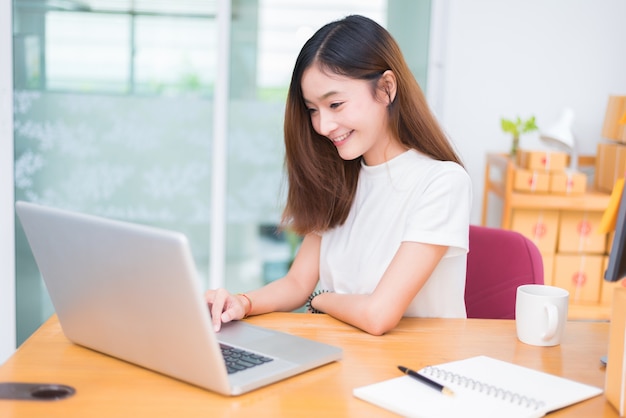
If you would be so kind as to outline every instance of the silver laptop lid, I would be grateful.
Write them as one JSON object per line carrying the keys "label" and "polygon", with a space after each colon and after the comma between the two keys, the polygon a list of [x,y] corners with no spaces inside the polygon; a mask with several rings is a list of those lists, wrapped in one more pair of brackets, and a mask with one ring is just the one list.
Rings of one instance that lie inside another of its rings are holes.
{"label": "silver laptop lid", "polygon": [[219,335],[232,344],[280,357],[269,367],[261,367],[228,376],[216,335],[212,329],[209,314],[186,237],[180,233],[51,208],[24,202],[17,202],[16,209],[50,296],[65,335],[73,342],[124,360],[223,394],[239,394],[341,358],[342,349],[276,331],[263,329],[238,321],[227,325]]}
{"label": "silver laptop lid", "polygon": [[[223,362],[210,361],[221,357],[218,343],[211,332],[197,332],[211,327],[208,311],[197,279],[193,275],[195,267],[184,235],[139,225],[134,225],[18,202],[16,208],[65,335],[73,342],[192,383],[206,386],[207,376],[211,376],[211,389],[223,393],[229,392],[227,374]],[[174,292],[171,283],[174,276],[176,284]],[[189,375],[189,370],[196,370],[196,376]]]}

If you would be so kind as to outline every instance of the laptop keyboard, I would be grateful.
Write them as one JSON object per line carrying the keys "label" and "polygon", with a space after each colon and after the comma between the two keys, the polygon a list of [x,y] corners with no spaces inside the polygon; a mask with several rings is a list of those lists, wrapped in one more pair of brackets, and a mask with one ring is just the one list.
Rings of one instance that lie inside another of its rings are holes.
{"label": "laptop keyboard", "polygon": [[273,361],[274,359],[254,353],[241,349],[225,345],[226,344],[219,344],[227,367],[228,374],[232,374],[249,368]]}

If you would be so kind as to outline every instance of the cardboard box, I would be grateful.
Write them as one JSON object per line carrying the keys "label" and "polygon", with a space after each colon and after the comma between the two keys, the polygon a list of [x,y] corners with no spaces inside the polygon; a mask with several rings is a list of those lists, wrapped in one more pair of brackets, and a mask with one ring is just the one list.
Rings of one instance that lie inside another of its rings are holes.
{"label": "cardboard box", "polygon": [[549,171],[563,171],[567,166],[568,158],[568,154],[560,151],[542,151],[518,150],[517,157],[517,164],[519,168],[534,171],[532,170]]}
{"label": "cardboard box", "polygon": [[553,285],[553,280],[554,258],[554,254],[546,254],[542,253],[543,268],[544,274],[544,285]]}
{"label": "cardboard box", "polygon": [[570,195],[585,194],[587,187],[587,175],[581,172],[567,171],[555,172],[550,173],[550,185],[549,189],[550,193]]}
{"label": "cardboard box", "polygon": [[608,356],[605,385],[605,395],[610,404],[618,411],[622,418],[626,412],[626,361],[625,357],[626,321],[626,288],[620,288],[614,290],[610,324]]}
{"label": "cardboard box", "polygon": [[624,143],[626,140],[626,124],[619,123],[620,119],[626,114],[626,96],[610,96],[608,101],[602,131],[602,136],[605,138]]}
{"label": "cardboard box", "polygon": [[513,189],[517,191],[539,193],[547,193],[549,190],[550,180],[549,173],[545,171],[518,169],[516,169],[514,175]]}
{"label": "cardboard box", "polygon": [[589,303],[598,303],[600,298],[601,277],[602,273],[603,259],[603,255],[575,254],[567,254],[557,253],[555,257],[554,278],[553,282],[554,286],[560,287],[569,291],[570,295],[569,299],[570,303],[576,303],[580,302]]}
{"label": "cardboard box", "polygon": [[615,143],[598,143],[595,167],[595,184],[597,189],[607,193],[611,193],[616,180],[626,174],[626,145]]}
{"label": "cardboard box", "polygon": [[558,252],[575,253],[588,253],[603,254],[606,250],[606,234],[599,233],[598,230],[603,214],[602,212],[580,211],[562,211],[560,215],[559,225]]}
{"label": "cardboard box", "polygon": [[535,243],[542,254],[555,254],[558,235],[559,219],[559,210],[527,210],[515,209],[512,214],[511,229],[521,233]]}
{"label": "cardboard box", "polygon": [[601,275],[602,277],[601,283],[600,302],[601,305],[608,306],[612,303],[613,291],[616,285],[621,283],[619,282],[608,282],[604,280],[604,275],[608,266],[608,256],[603,256],[602,269]]}
{"label": "cardboard box", "polygon": [[616,282],[608,282],[602,279],[600,304],[604,306],[612,307],[612,303],[615,290],[622,288],[626,288],[625,281],[621,280]]}
{"label": "cardboard box", "polygon": [[604,279],[604,274],[608,266],[608,255],[603,260],[603,264],[601,286],[600,304],[606,306],[611,306],[613,298],[614,289],[626,287],[626,280],[620,280],[616,282],[609,282]]}

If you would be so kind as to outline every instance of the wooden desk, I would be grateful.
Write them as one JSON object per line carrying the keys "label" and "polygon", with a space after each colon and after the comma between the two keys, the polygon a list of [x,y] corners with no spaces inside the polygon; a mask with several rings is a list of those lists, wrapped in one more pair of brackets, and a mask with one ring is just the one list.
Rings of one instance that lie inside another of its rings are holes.
{"label": "wooden desk", "polygon": [[[252,323],[278,329],[344,347],[344,359],[239,397],[224,397],[174,380],[75,345],[66,340],[55,316],[49,320],[19,348],[17,352],[0,368],[0,381],[53,382],[73,386],[77,392],[73,397],[56,402],[0,401],[0,416],[5,417],[172,417],[295,416],[334,417],[393,416],[386,411],[353,397],[352,388],[398,376],[397,365],[404,364],[415,368],[483,354],[598,386],[603,388],[605,372],[598,359],[607,352],[609,323],[603,322],[568,322],[563,343],[559,346],[544,348],[525,345],[517,340],[514,320],[404,319],[394,331],[382,337],[374,337],[324,315],[276,313],[247,319]],[[618,417],[617,413],[602,395],[554,413],[549,417]]]}

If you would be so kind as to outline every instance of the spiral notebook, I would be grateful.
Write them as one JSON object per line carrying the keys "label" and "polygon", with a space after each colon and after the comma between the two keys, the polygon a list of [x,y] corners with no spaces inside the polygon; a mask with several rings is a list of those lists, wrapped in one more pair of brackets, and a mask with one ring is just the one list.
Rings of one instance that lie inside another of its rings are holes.
{"label": "spiral notebook", "polygon": [[550,412],[602,394],[602,389],[485,356],[479,356],[434,366],[428,366],[418,372],[454,391],[454,396],[447,396],[407,375],[353,389],[354,396],[403,416],[431,418],[464,417],[508,417],[540,417]]}

